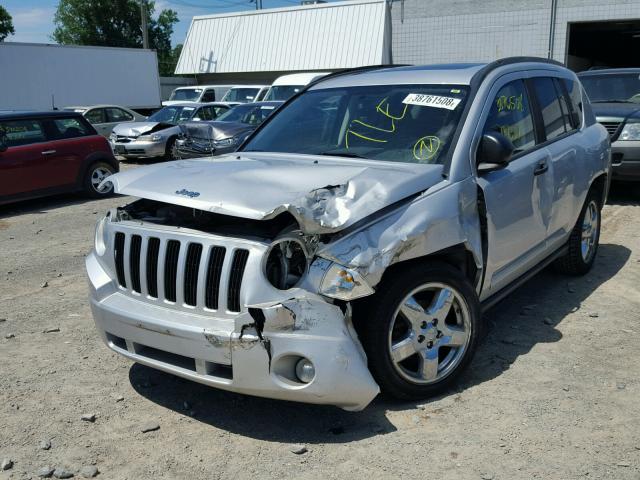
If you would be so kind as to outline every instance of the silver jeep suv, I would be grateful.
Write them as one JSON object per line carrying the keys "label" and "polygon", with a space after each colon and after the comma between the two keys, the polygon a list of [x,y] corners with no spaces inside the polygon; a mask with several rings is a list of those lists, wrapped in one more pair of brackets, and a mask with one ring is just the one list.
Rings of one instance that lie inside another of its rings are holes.
{"label": "silver jeep suv", "polygon": [[137,362],[225,390],[273,398],[334,405],[353,411],[364,408],[381,390],[399,398],[422,398],[442,391],[454,383],[472,359],[483,330],[481,312],[551,263],[558,271],[577,276],[590,270],[598,247],[601,208],[607,198],[610,176],[610,144],[606,129],[597,123],[576,75],[558,64],[533,58],[515,58],[484,65],[472,64],[363,69],[326,76],[286,103],[232,155],[151,165],[111,176],[116,191],[140,199],[112,211],[96,224],[95,247],[86,260],[91,289],[90,300],[98,331],[109,348]]}

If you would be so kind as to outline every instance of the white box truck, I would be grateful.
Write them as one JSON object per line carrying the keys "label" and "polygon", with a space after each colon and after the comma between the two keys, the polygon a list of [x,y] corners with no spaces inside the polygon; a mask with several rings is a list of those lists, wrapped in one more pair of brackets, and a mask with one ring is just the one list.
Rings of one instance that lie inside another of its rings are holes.
{"label": "white box truck", "polygon": [[0,42],[0,110],[48,110],[73,105],[109,104],[126,106],[135,110],[147,111],[161,106],[160,81],[156,52],[152,50],[125,48],[74,46],[5,42]]}

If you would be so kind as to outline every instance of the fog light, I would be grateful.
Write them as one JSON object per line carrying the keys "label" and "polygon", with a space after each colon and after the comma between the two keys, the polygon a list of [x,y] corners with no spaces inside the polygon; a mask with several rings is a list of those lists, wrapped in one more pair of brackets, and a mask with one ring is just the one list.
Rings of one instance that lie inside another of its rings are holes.
{"label": "fog light", "polygon": [[303,358],[296,363],[295,369],[296,375],[301,382],[306,383],[310,383],[315,376],[315,368],[310,360]]}

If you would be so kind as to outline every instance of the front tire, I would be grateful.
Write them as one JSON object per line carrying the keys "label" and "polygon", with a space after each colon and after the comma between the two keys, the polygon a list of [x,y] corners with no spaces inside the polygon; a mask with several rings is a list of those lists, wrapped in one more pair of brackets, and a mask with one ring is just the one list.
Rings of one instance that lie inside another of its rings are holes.
{"label": "front tire", "polygon": [[558,259],[554,264],[554,268],[559,272],[571,275],[584,275],[590,270],[595,260],[599,243],[601,220],[601,207],[598,193],[592,190],[588,195],[578,220],[572,231],[568,243],[568,253]]}
{"label": "front tire", "polygon": [[400,399],[419,399],[439,394],[456,381],[473,357],[481,334],[481,317],[479,300],[473,287],[459,271],[445,263],[435,262],[429,265],[423,264],[413,266],[401,271],[397,270],[394,276],[384,281],[378,288],[379,293],[367,309],[369,313],[360,324],[362,343],[367,354],[370,370],[384,393]]}
{"label": "front tire", "polygon": [[109,182],[101,186],[103,180],[107,177],[115,173],[114,167],[108,163],[104,162],[95,162],[90,165],[86,171],[83,183],[83,189],[86,195],[92,198],[104,198],[112,195],[114,191],[113,184]]}
{"label": "front tire", "polygon": [[165,160],[169,161],[178,159],[179,157],[177,147],[177,140],[174,136],[174,138],[170,138],[167,142],[166,148],[165,151]]}

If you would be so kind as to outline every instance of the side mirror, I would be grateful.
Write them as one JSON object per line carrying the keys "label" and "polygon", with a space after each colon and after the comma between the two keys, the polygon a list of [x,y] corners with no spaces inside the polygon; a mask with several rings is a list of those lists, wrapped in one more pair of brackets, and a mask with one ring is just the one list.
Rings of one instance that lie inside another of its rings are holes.
{"label": "side mirror", "polygon": [[485,173],[501,169],[507,166],[513,154],[515,148],[512,142],[505,136],[496,132],[491,132],[483,135],[480,142],[477,153],[477,168],[479,173]]}

